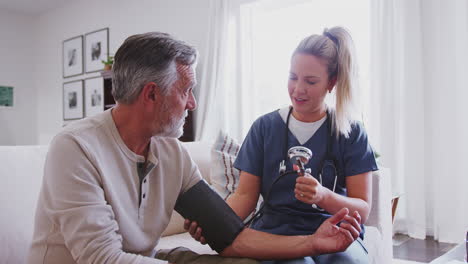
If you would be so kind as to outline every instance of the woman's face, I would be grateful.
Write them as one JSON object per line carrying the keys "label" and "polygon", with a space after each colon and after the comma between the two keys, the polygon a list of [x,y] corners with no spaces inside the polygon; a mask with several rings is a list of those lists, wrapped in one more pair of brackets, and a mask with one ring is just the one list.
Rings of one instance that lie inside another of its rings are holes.
{"label": "woman's face", "polygon": [[324,100],[327,93],[333,89],[334,81],[331,82],[328,77],[327,69],[327,65],[325,61],[313,55],[297,53],[292,57],[288,85],[288,90],[293,107],[293,114],[296,119],[305,122],[311,122],[319,120],[325,112],[325,107]]}

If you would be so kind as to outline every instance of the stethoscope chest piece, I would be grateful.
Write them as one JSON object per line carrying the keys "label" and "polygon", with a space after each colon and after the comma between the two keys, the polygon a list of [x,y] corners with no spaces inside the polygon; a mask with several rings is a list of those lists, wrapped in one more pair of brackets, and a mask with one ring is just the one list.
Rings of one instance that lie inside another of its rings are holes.
{"label": "stethoscope chest piece", "polygon": [[309,149],[305,147],[301,146],[294,146],[296,147],[291,147],[288,151],[288,156],[292,163],[296,165],[299,160],[302,164],[307,164],[312,156],[312,151]]}

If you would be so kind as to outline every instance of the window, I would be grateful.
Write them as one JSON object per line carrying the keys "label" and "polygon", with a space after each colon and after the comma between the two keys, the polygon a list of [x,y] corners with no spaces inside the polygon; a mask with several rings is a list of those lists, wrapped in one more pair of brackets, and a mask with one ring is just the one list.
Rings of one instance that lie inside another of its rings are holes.
{"label": "window", "polygon": [[[366,106],[368,101],[369,77],[369,65],[370,47],[369,43],[370,27],[370,1],[324,0],[294,1],[265,0],[254,2],[243,7],[249,12],[241,12],[241,20],[250,21],[249,32],[241,32],[241,36],[245,34],[250,34],[250,45],[249,49],[251,73],[250,83],[251,87],[243,87],[244,91],[252,98],[249,108],[249,116],[243,119],[242,127],[249,127],[256,118],[275,109],[289,105],[290,101],[287,89],[287,80],[289,71],[291,54],[301,40],[305,37],[312,34],[321,34],[326,27],[343,26],[349,30],[355,43],[360,77],[360,93],[357,97],[357,106]],[[246,27],[240,27],[240,30],[246,30]],[[359,111],[366,112],[366,107]],[[248,132],[244,128],[243,135]]]}

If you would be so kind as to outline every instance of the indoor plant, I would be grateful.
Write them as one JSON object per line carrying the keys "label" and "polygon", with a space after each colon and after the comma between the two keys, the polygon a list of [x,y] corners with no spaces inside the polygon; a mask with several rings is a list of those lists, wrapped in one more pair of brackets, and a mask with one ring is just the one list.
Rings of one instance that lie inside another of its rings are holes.
{"label": "indoor plant", "polygon": [[104,65],[104,70],[111,70],[113,62],[114,62],[114,57],[115,56],[109,55],[107,60],[102,60],[102,62]]}

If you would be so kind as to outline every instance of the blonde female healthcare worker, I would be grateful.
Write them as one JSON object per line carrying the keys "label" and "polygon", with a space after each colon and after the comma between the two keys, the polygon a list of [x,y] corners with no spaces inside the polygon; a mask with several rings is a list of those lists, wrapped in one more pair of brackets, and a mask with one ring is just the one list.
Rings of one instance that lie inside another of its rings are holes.
{"label": "blonde female healthcare worker", "polygon": [[[254,123],[244,141],[234,165],[241,171],[239,186],[227,202],[243,220],[254,210],[260,194],[264,197],[269,193],[268,202],[261,216],[252,222],[251,228],[275,234],[288,235],[305,235],[317,229],[324,221],[344,207],[348,208],[353,216],[360,216],[364,224],[371,209],[371,172],[378,169],[364,129],[359,123],[351,119],[351,110],[356,80],[355,58],[351,36],[344,28],[336,27],[324,31],[322,35],[312,35],[302,40],[292,55],[289,75],[288,90],[292,106],[277,110],[260,117]],[[358,238],[346,251],[332,254],[306,257],[302,259],[266,261],[262,263],[368,263],[367,252],[362,243]],[[305,166],[311,170],[303,176],[287,175],[272,184],[278,176],[282,161],[285,160],[286,170],[291,171],[294,167],[289,160],[285,159],[286,151],[293,146],[304,146],[312,151],[312,157]],[[326,106],[324,99],[335,88],[336,106]],[[191,228],[192,235],[200,240],[200,230]],[[362,226],[361,238],[365,235]]]}

